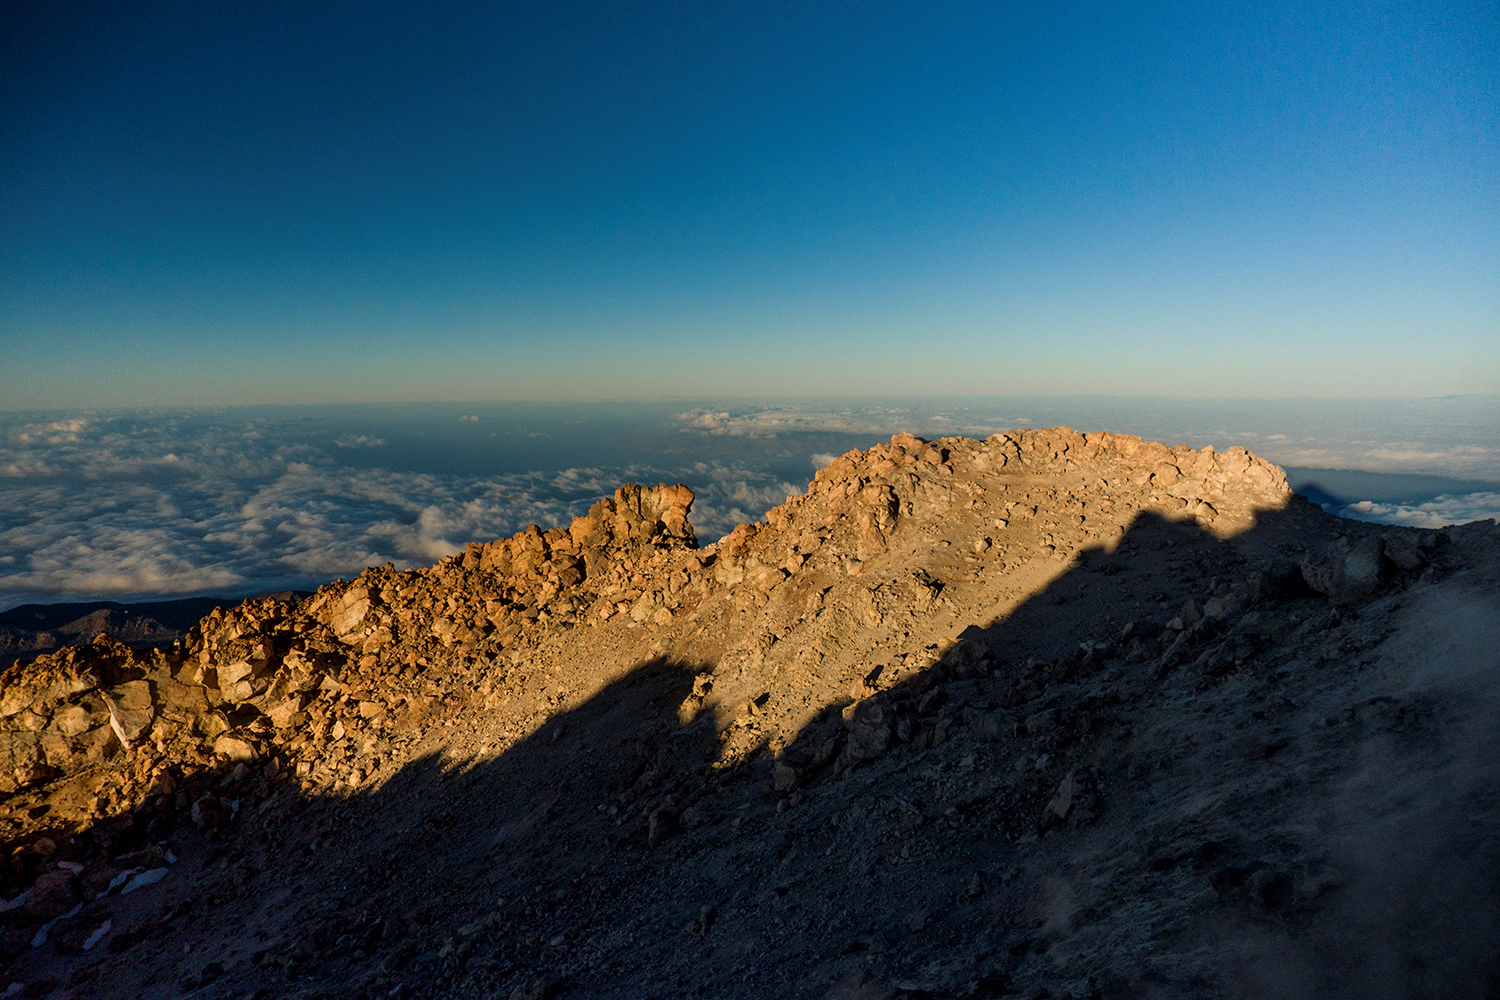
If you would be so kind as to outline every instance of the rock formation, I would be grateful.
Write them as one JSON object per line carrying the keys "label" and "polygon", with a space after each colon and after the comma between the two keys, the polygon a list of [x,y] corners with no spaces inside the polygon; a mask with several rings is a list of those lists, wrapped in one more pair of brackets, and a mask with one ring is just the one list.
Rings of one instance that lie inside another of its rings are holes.
{"label": "rock formation", "polygon": [[56,996],[744,996],[873,997],[1378,995],[1484,995],[1500,986],[1496,765],[1480,739],[1496,715],[1499,537],[1491,521],[1435,532],[1344,522],[1291,495],[1279,470],[1239,448],[1219,453],[1059,428],[927,441],[908,435],[840,458],[760,522],[700,549],[689,524],[690,489],[626,485],[564,529],[530,529],[413,571],[375,567],[299,602],[265,599],[211,614],[171,647],[137,651],[108,638],[15,664],[0,675],[0,990]]}

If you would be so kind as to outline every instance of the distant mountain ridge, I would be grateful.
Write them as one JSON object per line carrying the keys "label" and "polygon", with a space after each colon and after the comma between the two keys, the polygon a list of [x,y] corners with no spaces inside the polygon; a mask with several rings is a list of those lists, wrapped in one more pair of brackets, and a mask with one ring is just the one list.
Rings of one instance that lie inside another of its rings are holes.
{"label": "distant mountain ridge", "polygon": [[[233,608],[244,602],[244,598],[195,597],[168,601],[133,603],[105,601],[23,605],[0,613],[0,668],[21,657],[38,655],[90,641],[100,634],[106,634],[127,645],[138,648],[171,642],[184,636],[205,616],[217,608]],[[285,601],[298,600],[311,595],[300,591],[285,591],[267,596]]]}

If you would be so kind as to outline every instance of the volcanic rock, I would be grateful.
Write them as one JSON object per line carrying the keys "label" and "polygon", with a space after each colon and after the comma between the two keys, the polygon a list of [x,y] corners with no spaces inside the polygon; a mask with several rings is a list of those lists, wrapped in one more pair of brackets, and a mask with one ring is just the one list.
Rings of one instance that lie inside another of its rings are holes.
{"label": "volcanic rock", "polygon": [[1167,447],[1130,436],[1052,428],[929,442],[911,435],[834,460],[798,495],[713,544],[698,546],[687,486],[624,486],[569,524],[473,544],[425,569],[372,568],[295,603],[268,598],[211,611],[174,643],[138,650],[108,637],[14,664],[0,673],[0,973],[35,993],[67,980],[94,997],[132,997],[188,989],[204,996],[990,996],[1487,995],[1500,954],[1488,928],[1500,858],[1492,734],[1500,538],[1490,521],[1433,532],[1345,522],[1290,494],[1281,471],[1241,449]]}

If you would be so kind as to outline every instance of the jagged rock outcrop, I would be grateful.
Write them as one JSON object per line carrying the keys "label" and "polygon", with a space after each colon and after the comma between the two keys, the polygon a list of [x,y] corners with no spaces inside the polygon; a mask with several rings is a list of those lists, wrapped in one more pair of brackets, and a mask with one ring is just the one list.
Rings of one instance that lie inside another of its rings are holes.
{"label": "jagged rock outcrop", "polygon": [[[1412,628],[1400,604],[1455,582],[1492,580],[1500,541],[1489,522],[1435,533],[1342,522],[1291,496],[1280,470],[1242,450],[1171,448],[1129,436],[1054,428],[928,442],[910,435],[835,460],[800,495],[701,549],[688,522],[693,496],[687,486],[623,487],[565,528],[531,528],[411,572],[378,566],[296,603],[266,598],[212,614],[167,649],[137,651],[108,639],[13,665],[0,678],[0,831],[11,851],[0,868],[0,958],[19,982],[67,972],[103,997],[172,988],[291,996],[307,980],[348,995],[634,995],[665,981],[727,995],[995,996],[1040,990],[1128,995],[1145,981],[1120,955],[1150,955],[1163,996],[1225,993],[1223,951],[1172,943],[1198,913],[1314,927],[1340,885],[1318,843],[1293,844],[1293,812],[1342,773],[1334,717],[1423,720],[1348,698],[1386,697],[1367,667]],[[132,885],[165,901],[153,912],[117,899]],[[175,947],[190,925],[212,958]],[[243,926],[210,919],[229,903],[245,912]],[[1221,801],[1222,823],[1194,802]]]}

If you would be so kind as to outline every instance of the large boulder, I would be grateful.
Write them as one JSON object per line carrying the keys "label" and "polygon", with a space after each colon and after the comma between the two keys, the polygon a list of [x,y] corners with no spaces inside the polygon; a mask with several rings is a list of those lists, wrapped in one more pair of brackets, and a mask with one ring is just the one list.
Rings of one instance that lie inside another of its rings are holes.
{"label": "large boulder", "polygon": [[1335,604],[1346,605],[1365,600],[1374,595],[1397,568],[1385,555],[1385,543],[1379,536],[1368,536],[1352,543],[1347,537],[1338,539],[1329,545],[1320,558],[1306,558],[1302,564],[1303,578],[1310,588],[1329,597]]}

